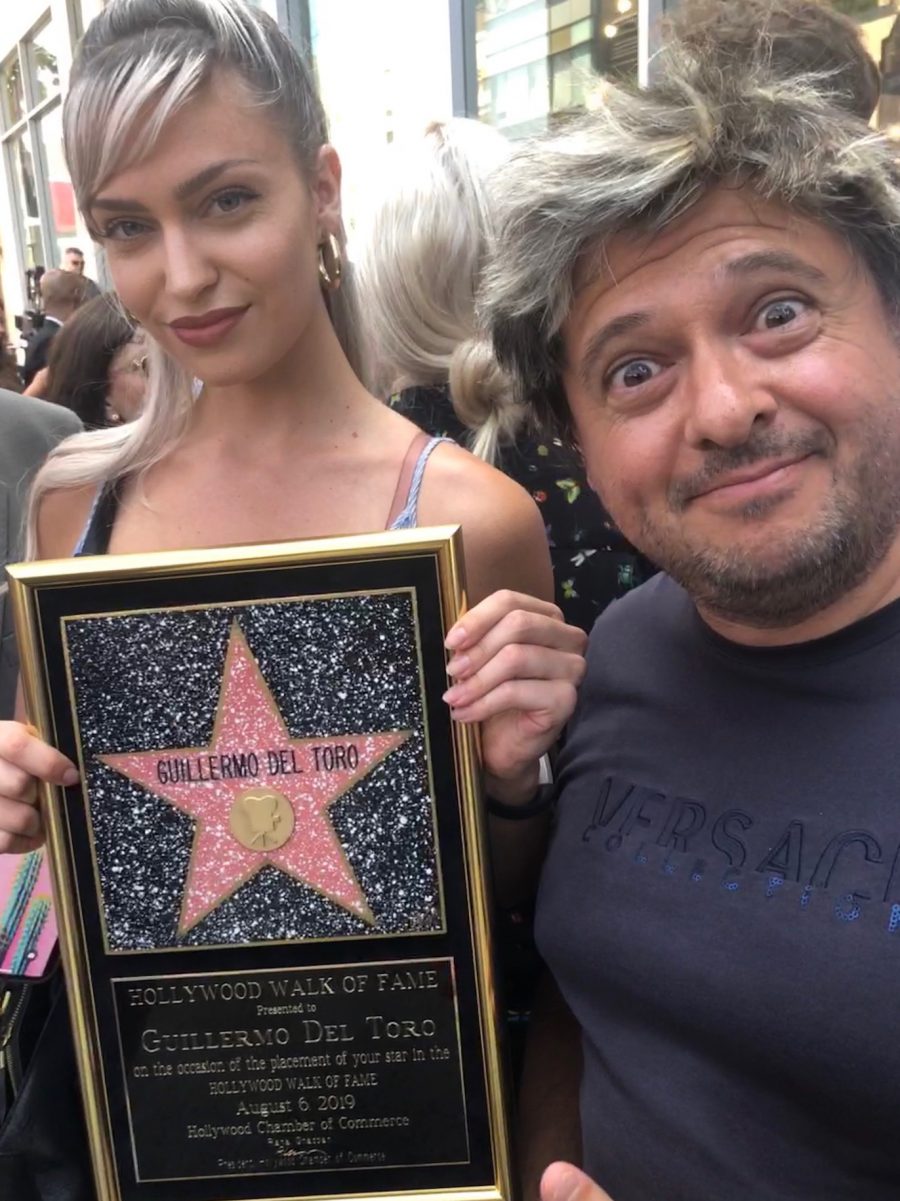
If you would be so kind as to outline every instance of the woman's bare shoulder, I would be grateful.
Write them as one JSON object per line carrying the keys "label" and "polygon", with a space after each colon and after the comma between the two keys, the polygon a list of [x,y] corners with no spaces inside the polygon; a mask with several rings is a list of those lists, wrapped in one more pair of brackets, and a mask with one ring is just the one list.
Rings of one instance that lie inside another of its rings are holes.
{"label": "woman's bare shoulder", "polygon": [[486,500],[493,507],[499,506],[507,516],[536,513],[537,509],[532,499],[520,485],[502,472],[458,445],[447,442],[438,446],[432,454],[423,481],[420,508],[420,519],[433,524],[432,520],[460,521],[463,517],[451,515],[457,513],[476,517],[484,512]]}
{"label": "woman's bare shoulder", "polygon": [[418,516],[420,525],[461,524],[463,531],[467,569],[474,600],[502,587],[552,599],[552,572],[544,523],[535,502],[520,485],[498,470],[460,447],[443,443],[433,453],[424,477]]}
{"label": "woman's bare shoulder", "polygon": [[42,495],[38,503],[37,522],[38,557],[42,559],[71,557],[90,514],[97,489],[96,483],[81,486],[53,489]]}

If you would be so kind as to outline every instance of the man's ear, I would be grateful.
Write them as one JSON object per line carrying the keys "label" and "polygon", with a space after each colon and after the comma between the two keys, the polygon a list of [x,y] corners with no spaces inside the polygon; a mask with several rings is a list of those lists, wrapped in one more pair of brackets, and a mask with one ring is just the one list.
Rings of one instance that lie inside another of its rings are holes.
{"label": "man's ear", "polygon": [[321,241],[328,234],[337,235],[341,227],[341,182],[342,170],[339,156],[333,146],[326,144],[318,150],[315,176],[312,182],[312,189]]}

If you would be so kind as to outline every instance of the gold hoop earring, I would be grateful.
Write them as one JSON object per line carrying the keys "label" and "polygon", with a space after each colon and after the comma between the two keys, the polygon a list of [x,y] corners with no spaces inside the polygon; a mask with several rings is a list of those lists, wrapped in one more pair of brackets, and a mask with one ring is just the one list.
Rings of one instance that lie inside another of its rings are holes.
{"label": "gold hoop earring", "polygon": [[327,291],[335,291],[340,287],[342,275],[342,257],[340,244],[334,234],[328,234],[324,242],[320,243],[318,249],[319,256],[318,271],[321,285]]}

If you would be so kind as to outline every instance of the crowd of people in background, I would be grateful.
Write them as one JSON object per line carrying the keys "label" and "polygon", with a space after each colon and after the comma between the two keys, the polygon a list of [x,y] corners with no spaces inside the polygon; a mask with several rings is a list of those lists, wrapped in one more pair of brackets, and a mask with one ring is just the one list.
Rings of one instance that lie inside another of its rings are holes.
{"label": "crowd of people in background", "polygon": [[102,293],[97,284],[85,274],[85,255],[78,246],[67,247],[61,268],[41,272],[37,285],[41,308],[29,317],[30,330],[23,340],[22,362],[20,367],[7,323],[5,308],[0,305],[0,388],[45,400],[69,408],[89,430],[132,421],[140,414],[143,397],[146,362],[141,331],[126,314],[112,292]]}
{"label": "crowd of people in background", "polygon": [[[898,702],[900,659],[900,312],[900,176],[892,149],[867,129],[880,81],[852,23],[816,0],[684,0],[647,90],[607,85],[594,111],[520,147],[473,120],[438,122],[392,158],[350,256],[340,208],[340,167],[308,69],[272,20],[238,0],[110,0],[78,51],[65,108],[66,153],[81,214],[105,252],[113,289],[101,294],[76,246],[40,282],[43,320],[24,349],[19,398],[0,393],[0,472],[18,473],[4,551],[42,557],[179,549],[448,524],[462,525],[472,609],[448,637],[451,718],[480,727],[497,905],[519,929],[535,903],[538,943],[552,974],[535,1017],[521,1085],[522,1173],[526,1201],[808,1201],[890,1201],[900,1190],[896,1003]],[[42,845],[34,782],[70,783],[76,768],[14,715],[15,653],[0,591],[0,852],[21,853]],[[35,1182],[64,1179],[63,1201],[91,1197],[70,1048],[56,1038],[58,1164],[33,1166]],[[557,757],[555,800],[540,786],[548,754]],[[47,1021],[65,1022],[64,993]]]}

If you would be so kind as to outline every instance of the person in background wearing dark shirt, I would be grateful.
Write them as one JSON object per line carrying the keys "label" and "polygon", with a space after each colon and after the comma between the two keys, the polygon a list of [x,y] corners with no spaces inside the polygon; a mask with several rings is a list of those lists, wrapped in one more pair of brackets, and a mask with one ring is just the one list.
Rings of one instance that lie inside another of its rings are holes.
{"label": "person in background wearing dark shirt", "polygon": [[510,152],[509,143],[495,130],[474,120],[455,119],[430,125],[420,143],[392,154],[386,187],[362,241],[359,265],[363,298],[361,308],[369,325],[371,390],[431,434],[447,436],[495,464],[527,489],[542,511],[553,563],[556,599],[568,622],[587,631],[608,603],[646,579],[654,569],[625,541],[588,485],[580,457],[557,437],[535,438],[523,423],[524,412],[515,402],[507,379],[476,332],[476,293],[492,223],[489,177]]}
{"label": "person in background wearing dark shirt", "polygon": [[45,272],[40,283],[43,311],[43,324],[32,335],[27,346],[21,378],[26,389],[31,385],[37,373],[47,365],[51,342],[65,322],[76,310],[84,299],[85,286],[83,277],[68,271],[55,269]]}
{"label": "person in background wearing dark shirt", "polygon": [[18,657],[16,653],[11,612],[7,603],[7,587],[4,566],[22,557],[24,549],[23,527],[26,495],[31,479],[50,451],[61,439],[79,431],[83,427],[75,415],[55,405],[0,390],[0,721],[13,717],[18,671]]}
{"label": "person in background wearing dark shirt", "polygon": [[71,246],[65,251],[62,269],[81,276],[85,286],[85,300],[93,299],[101,295],[101,290],[94,280],[84,274],[85,268],[85,259],[83,251],[79,247]]}

